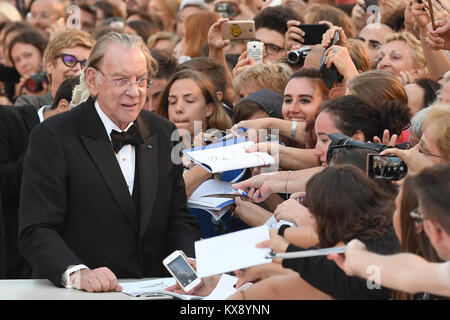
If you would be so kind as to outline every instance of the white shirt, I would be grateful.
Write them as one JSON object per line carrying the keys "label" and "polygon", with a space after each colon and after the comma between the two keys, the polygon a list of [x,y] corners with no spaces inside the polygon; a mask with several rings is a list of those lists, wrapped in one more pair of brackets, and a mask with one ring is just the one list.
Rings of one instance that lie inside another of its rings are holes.
{"label": "white shirt", "polygon": [[49,105],[45,105],[40,108],[39,108],[37,112],[40,122],[41,123],[45,120],[44,117],[43,112],[49,107],[51,106]]}
{"label": "white shirt", "polygon": [[[126,145],[116,154],[116,158],[120,167],[128,187],[131,196],[132,195],[134,183],[135,167],[135,145]],[[121,132],[126,132],[130,128],[133,122],[129,123],[125,130],[121,130],[101,109],[97,101],[95,101],[95,108],[102,122],[107,133],[108,138],[111,141],[110,133],[114,130]],[[74,272],[88,267],[84,265],[77,265],[73,266],[69,266],[62,276],[62,284],[67,288],[72,288],[72,284],[70,282],[70,274]],[[43,114],[44,106],[38,110],[38,114],[41,121],[43,121]]]}
{"label": "white shirt", "polygon": [[[133,189],[134,182],[135,164],[135,145],[125,145],[116,155],[117,160],[121,169],[131,196]],[[98,114],[104,126],[107,133],[109,139],[111,140],[110,133],[114,130],[121,132],[125,132],[132,126],[133,122],[129,123],[125,130],[121,130],[116,124],[107,117],[101,109],[97,101],[95,101],[95,107]]]}

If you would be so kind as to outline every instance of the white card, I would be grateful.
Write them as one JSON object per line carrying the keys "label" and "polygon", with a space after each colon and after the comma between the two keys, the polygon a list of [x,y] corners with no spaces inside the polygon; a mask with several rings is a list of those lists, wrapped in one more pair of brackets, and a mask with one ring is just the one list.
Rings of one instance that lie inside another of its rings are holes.
{"label": "white card", "polygon": [[197,272],[200,277],[204,277],[224,273],[271,262],[266,256],[270,252],[270,248],[256,248],[256,244],[270,239],[269,230],[267,226],[261,226],[206,239],[195,242],[195,250],[197,266]]}

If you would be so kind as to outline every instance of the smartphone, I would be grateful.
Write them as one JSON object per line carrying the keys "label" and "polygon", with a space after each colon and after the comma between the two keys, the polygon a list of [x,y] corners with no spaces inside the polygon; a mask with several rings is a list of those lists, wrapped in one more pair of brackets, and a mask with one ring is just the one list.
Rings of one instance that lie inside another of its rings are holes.
{"label": "smartphone", "polygon": [[256,62],[261,62],[263,61],[263,57],[264,43],[259,41],[249,41],[247,44],[247,57],[252,57],[255,61]]}
{"label": "smartphone", "polygon": [[406,175],[408,170],[406,163],[402,161],[402,159],[396,156],[391,156],[387,155],[383,156],[376,154],[369,154],[367,157],[367,173],[370,178],[377,180],[386,180],[397,181],[403,179]]}
{"label": "smartphone", "polygon": [[199,278],[194,270],[187,261],[185,256],[182,251],[176,250],[171,254],[163,260],[163,264],[174,278],[175,278],[177,282],[182,288],[186,293],[190,291],[196,287],[201,283],[201,278]]}
{"label": "smartphone", "polygon": [[373,5],[378,6],[378,0],[365,0],[366,6],[366,10],[369,6]]}
{"label": "smartphone", "polygon": [[332,43],[323,51],[323,53],[320,64],[320,71],[322,78],[325,82],[329,90],[330,89],[332,88],[335,82],[342,82],[343,78],[343,77],[338,71],[335,65],[334,64],[330,67],[332,68],[327,68],[327,66],[325,63],[325,51],[332,46],[336,44],[339,40],[339,32],[340,31],[336,30]]}
{"label": "smartphone", "polygon": [[236,20],[234,21],[226,22],[222,24],[221,28],[221,32],[223,39],[240,40],[253,40],[255,37],[255,22],[252,20]]}
{"label": "smartphone", "polygon": [[306,45],[313,45],[320,44],[322,41],[322,37],[325,32],[329,29],[329,26],[325,24],[303,24],[298,27],[301,29],[305,32],[304,40],[303,44]]}

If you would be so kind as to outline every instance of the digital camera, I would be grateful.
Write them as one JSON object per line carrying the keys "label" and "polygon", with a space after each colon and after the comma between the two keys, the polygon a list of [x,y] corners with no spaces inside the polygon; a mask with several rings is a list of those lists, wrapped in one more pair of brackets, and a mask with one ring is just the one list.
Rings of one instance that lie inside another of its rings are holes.
{"label": "digital camera", "polygon": [[43,71],[39,73],[32,74],[30,78],[25,81],[24,87],[30,92],[39,92],[43,90],[43,84],[44,82],[48,84],[49,80],[48,82],[47,73]]}
{"label": "digital camera", "polygon": [[328,165],[329,165],[333,155],[334,150],[341,148],[360,148],[372,150],[377,154],[388,148],[386,145],[374,143],[368,143],[364,142],[356,141],[345,135],[340,133],[335,133],[327,135],[332,140],[328,148],[326,161]]}
{"label": "digital camera", "polygon": [[304,66],[303,65],[306,57],[311,50],[311,47],[307,46],[303,46],[302,48],[295,50],[291,50],[288,54],[287,58],[287,62],[292,65]]}

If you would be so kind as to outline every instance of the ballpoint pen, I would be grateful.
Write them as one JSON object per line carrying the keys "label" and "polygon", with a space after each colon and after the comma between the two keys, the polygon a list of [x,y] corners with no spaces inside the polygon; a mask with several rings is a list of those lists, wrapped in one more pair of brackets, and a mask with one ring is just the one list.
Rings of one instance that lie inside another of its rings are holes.
{"label": "ballpoint pen", "polygon": [[[226,135],[220,139],[218,140],[221,141],[228,140],[234,137],[234,134],[232,133],[230,133]],[[243,127],[244,128],[239,128],[236,130],[240,133],[245,133],[247,130],[247,128]],[[239,132],[240,131],[242,132]]]}

